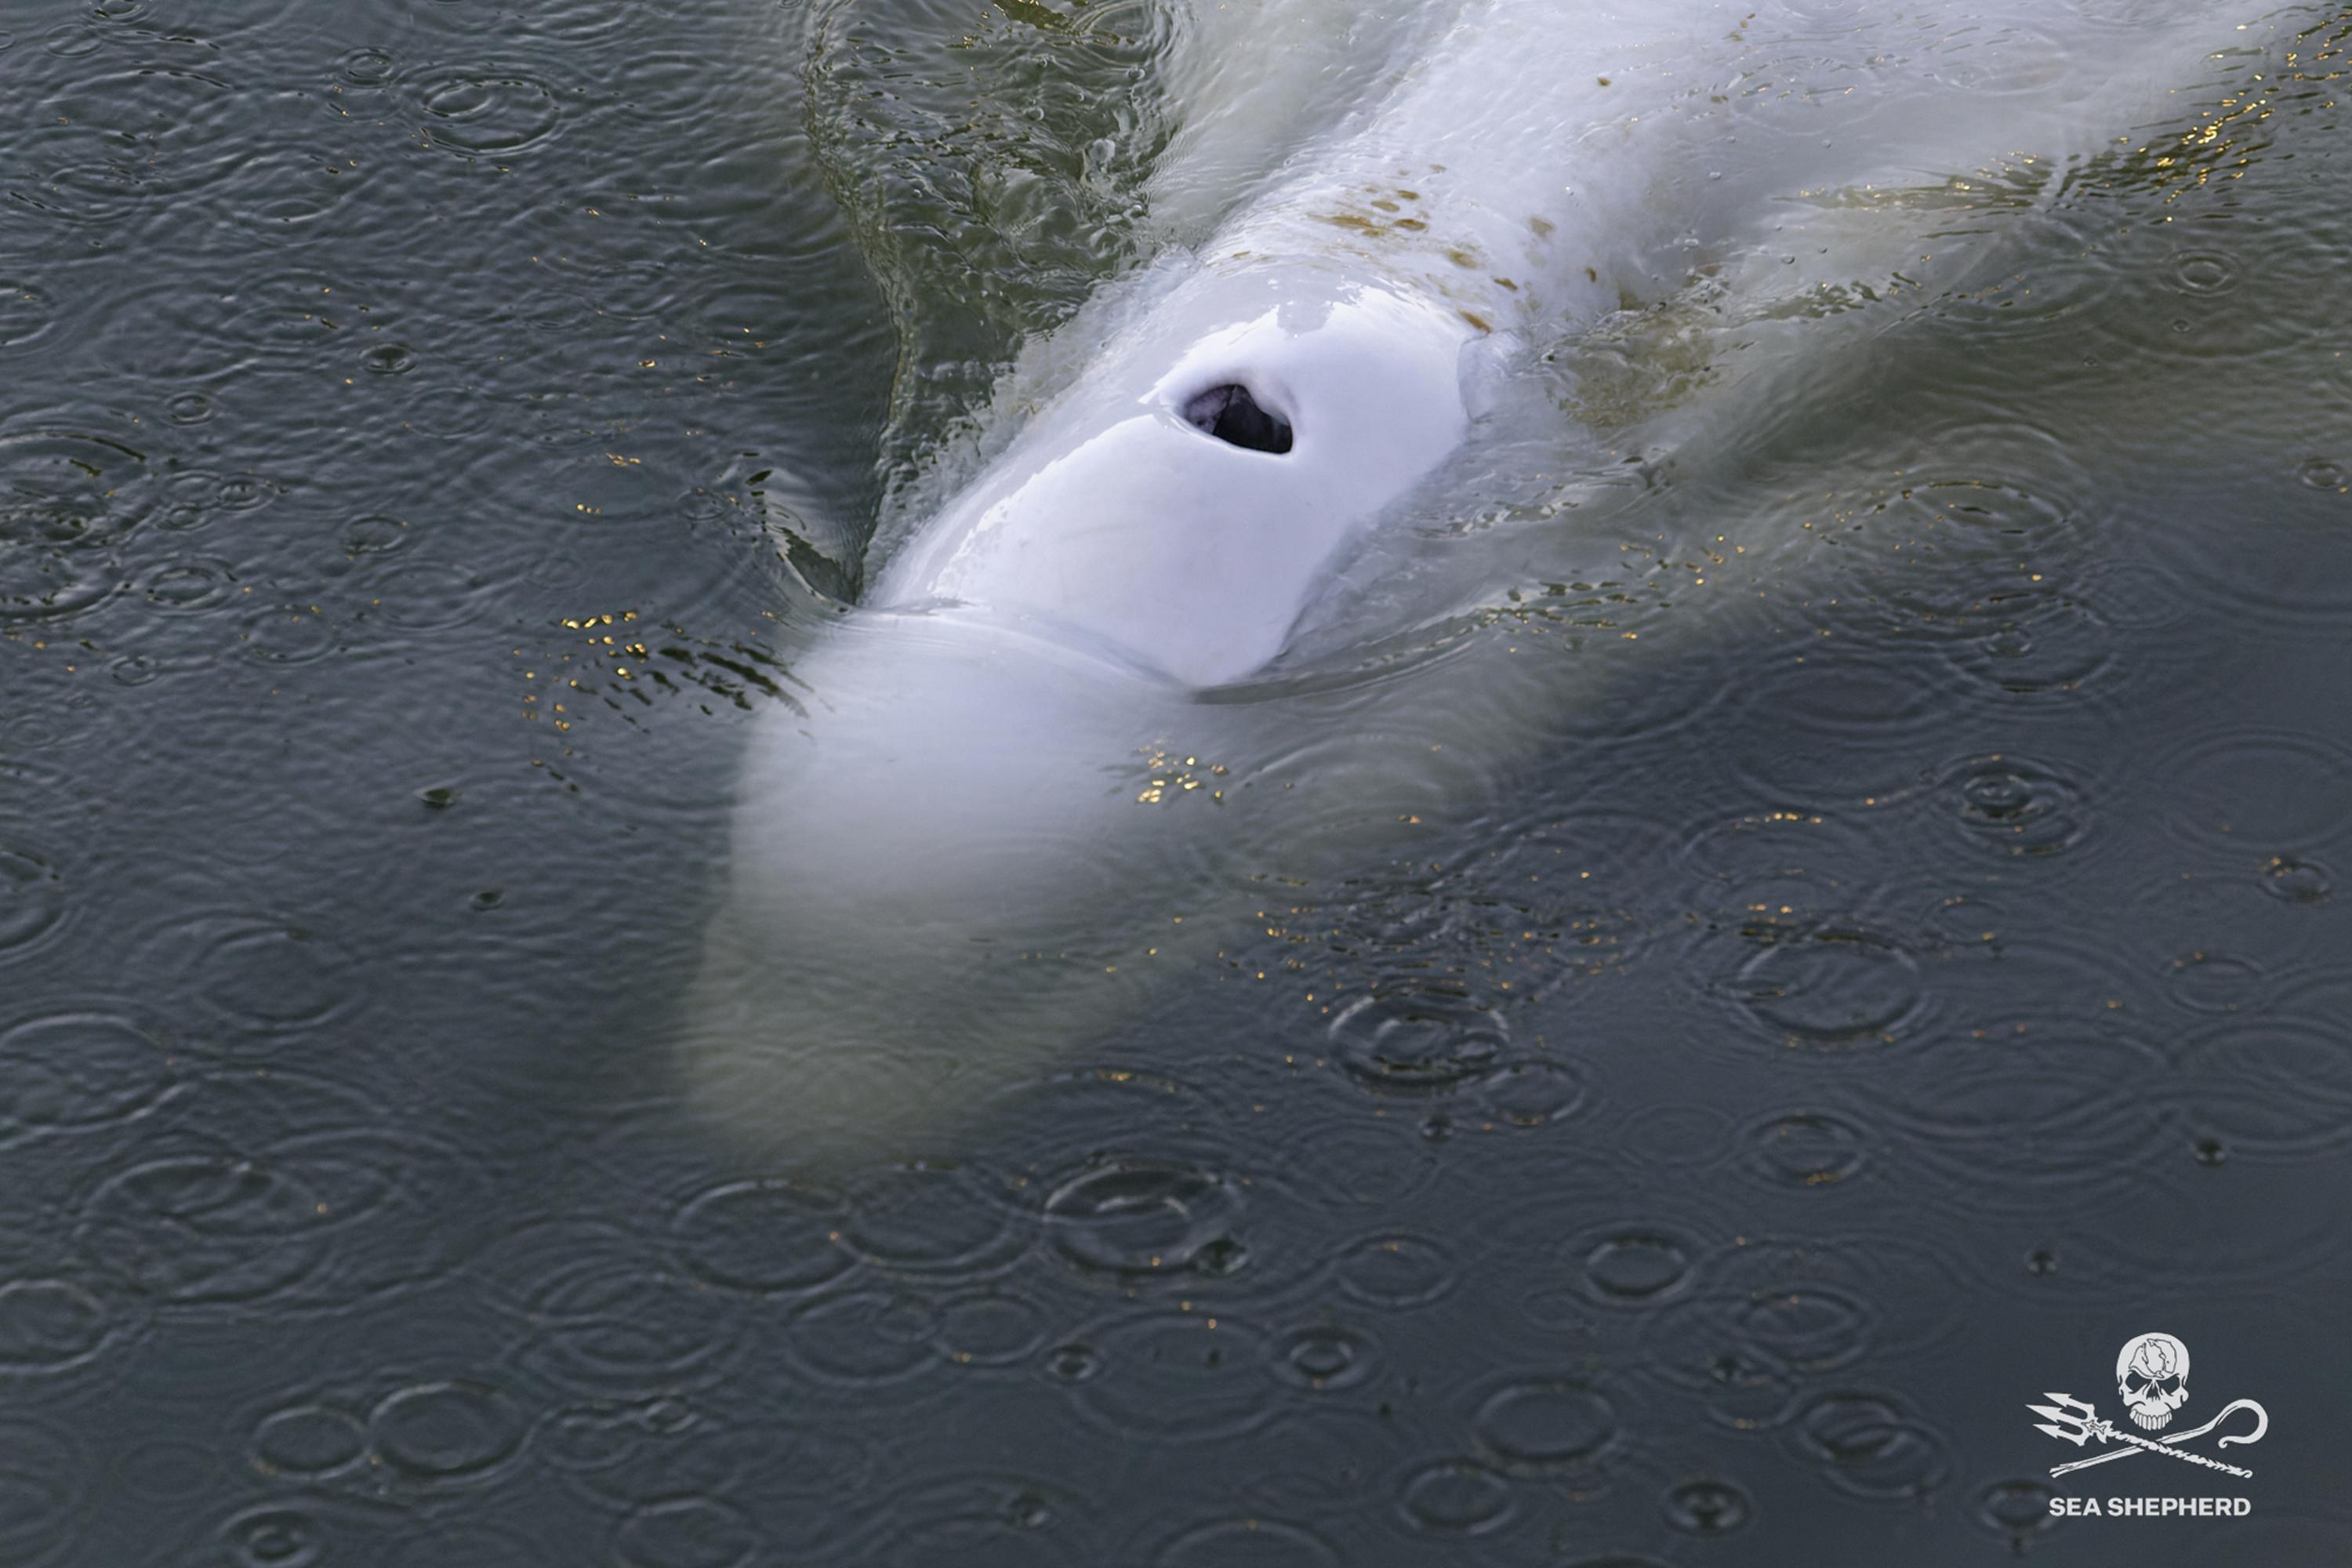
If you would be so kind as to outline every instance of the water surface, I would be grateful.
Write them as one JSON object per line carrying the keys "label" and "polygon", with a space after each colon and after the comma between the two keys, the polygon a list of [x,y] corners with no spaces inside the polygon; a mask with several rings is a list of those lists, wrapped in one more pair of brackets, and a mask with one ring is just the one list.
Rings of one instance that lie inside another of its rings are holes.
{"label": "water surface", "polygon": [[[1265,876],[1263,910],[1073,1060],[993,1093],[956,1150],[820,1174],[714,1143],[685,1115],[663,1047],[725,869],[728,794],[749,723],[792,695],[793,628],[859,586],[861,549],[981,447],[1003,367],[1150,247],[1137,192],[1168,133],[1150,5],[395,1],[18,4],[0,20],[0,91],[18,110],[0,216],[0,1552],[10,1563],[469,1564],[1720,1563],[2332,1563],[2352,1549],[2343,1447],[2352,991],[2352,358],[2339,18],[2263,82],[2232,74],[2061,190],[1953,192],[1956,226],[2029,205],[1963,286],[1911,299],[1839,292],[1729,323],[1696,277],[1632,306],[1552,374],[1613,465],[1422,520],[1410,597],[1360,570],[1286,700],[1369,710],[1451,661],[1573,694],[1490,760],[1490,790],[1333,877]],[[2255,1397],[2273,1421],[2244,1484],[2151,1458],[2063,1484],[2023,1405],[2054,1387],[2115,1411],[2115,1347],[2154,1327],[2194,1348],[2193,1415]],[[2251,1496],[2242,1521],[2052,1521],[2053,1490]],[[1747,341],[1810,371],[1758,413],[1702,423]]]}

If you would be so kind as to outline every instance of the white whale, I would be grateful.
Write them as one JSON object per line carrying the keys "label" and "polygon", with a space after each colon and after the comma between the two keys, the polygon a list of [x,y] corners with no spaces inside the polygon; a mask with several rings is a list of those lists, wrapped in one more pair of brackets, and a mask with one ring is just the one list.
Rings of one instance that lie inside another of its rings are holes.
{"label": "white whale", "polygon": [[[1150,188],[1160,261],[1108,289],[1007,384],[1012,437],[936,511],[890,537],[866,605],[792,658],[805,711],[772,710],[743,759],[726,893],[688,1000],[680,1054],[692,1102],[785,1158],[914,1153],[1004,1085],[1041,1072],[1141,1005],[1154,976],[1196,958],[1250,901],[1250,875],[1364,853],[1400,816],[1478,810],[1494,767],[1535,704],[1568,699],[1405,674],[1352,692],[1257,679],[1393,519],[1481,495],[1477,454],[1495,440],[1569,451],[1591,439],[1558,411],[1529,363],[1635,301],[1657,302],[1702,272],[1718,301],[1790,300],[1832,280],[1933,293],[1998,245],[2002,211],[2025,209],[2121,138],[2189,114],[2180,94],[2289,35],[2303,12],[2225,0],[1454,0],[1387,7],[1318,0],[1191,0],[1166,68],[1184,122]],[[1775,373],[1727,380],[1706,416],[1719,431],[1805,366],[1783,357]],[[1991,177],[2019,196],[1954,212],[1953,184]],[[1822,327],[1809,353],[1856,341]]]}

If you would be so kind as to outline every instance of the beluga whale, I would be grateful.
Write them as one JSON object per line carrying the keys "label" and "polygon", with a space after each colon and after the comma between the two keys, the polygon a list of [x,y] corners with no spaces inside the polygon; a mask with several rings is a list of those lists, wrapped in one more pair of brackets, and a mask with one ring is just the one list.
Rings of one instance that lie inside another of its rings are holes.
{"label": "beluga whale", "polygon": [[[1145,188],[1139,262],[1006,369],[975,460],[947,462],[875,530],[859,605],[811,629],[788,656],[798,700],[763,713],[740,763],[725,890],[685,1001],[677,1056],[690,1104],[766,1155],[813,1162],[930,1154],[1012,1086],[1062,1068],[1246,919],[1268,868],[1307,879],[1385,849],[1401,822],[1487,810],[1568,689],[1407,637],[1512,591],[1527,529],[1556,539],[1595,525],[1664,440],[1694,462],[1997,253],[2006,228],[2132,140],[2185,120],[2191,97],[2291,38],[2309,9],[2219,0],[1447,0],[1383,6],[1328,0],[1156,0],[1168,25],[1160,76],[1175,123]],[[1677,302],[1765,347],[1634,432],[1599,429],[1572,387],[1578,343]],[[1588,502],[1519,509],[1509,528],[1446,528],[1536,490]],[[1444,536],[1444,563],[1416,563],[1416,542]],[[1584,682],[1632,678],[1597,655]]]}

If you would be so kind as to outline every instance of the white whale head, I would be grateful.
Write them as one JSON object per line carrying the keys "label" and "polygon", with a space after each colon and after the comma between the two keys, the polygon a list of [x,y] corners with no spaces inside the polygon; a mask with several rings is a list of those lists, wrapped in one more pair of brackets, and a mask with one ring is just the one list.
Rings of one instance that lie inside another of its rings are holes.
{"label": "white whale head", "polygon": [[[1805,321],[1804,290],[1864,273],[1910,293],[1953,276],[1994,230],[1889,195],[1991,165],[2022,145],[2063,158],[2100,145],[2248,34],[2231,5],[2199,0],[1751,8],[1707,0],[1433,0],[1358,73],[1368,101],[1265,177],[1113,331],[1084,310],[1055,339],[1061,363],[1086,363],[1048,397],[995,410],[1020,433],[888,553],[864,610],[824,627],[791,659],[807,707],[765,715],[743,760],[726,900],[710,924],[680,1047],[695,1103],[763,1147],[808,1158],[899,1151],[1009,1082],[1045,1070],[1140,1002],[1140,980],[1265,898],[1247,885],[1261,852],[1345,865],[1431,799],[1465,810],[1488,772],[1454,759],[1528,744],[1559,689],[1527,688],[1507,711],[1484,693],[1400,679],[1366,702],[1287,700],[1269,684],[1225,691],[1273,660],[1350,548],[1442,474],[1486,412],[1515,341],[1582,331],[1662,274],[1720,271],[1726,293]],[[1150,759],[1163,746],[1230,764],[1227,811],[1150,809]],[[1381,10],[1304,0],[1220,0],[1187,9],[1244,51],[1267,46],[1251,28],[1269,13],[1298,22]],[[1234,112],[1195,119],[1203,167],[1231,169],[1270,95],[1220,77]],[[1850,87],[1900,72],[1903,91]]]}
{"label": "white whale head", "polygon": [[1119,648],[1134,661],[1189,686],[1213,686],[1248,675],[1273,658],[1332,559],[1463,445],[1476,390],[1478,328],[1443,304],[1310,265],[1235,266],[1205,269],[1160,301],[883,574],[873,598],[882,607],[949,600]]}

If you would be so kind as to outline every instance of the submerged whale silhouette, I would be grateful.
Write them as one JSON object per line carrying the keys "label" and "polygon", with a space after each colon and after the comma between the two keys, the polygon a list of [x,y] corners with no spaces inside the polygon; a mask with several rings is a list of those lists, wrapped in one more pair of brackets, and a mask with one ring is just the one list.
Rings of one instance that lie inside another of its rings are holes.
{"label": "submerged whale silhouette", "polygon": [[1362,851],[1381,824],[1422,808],[1469,811],[1492,772],[1458,763],[1516,745],[1507,704],[1436,680],[1391,679],[1372,701],[1327,701],[1258,677],[1353,552],[1433,494],[1488,427],[1570,429],[1524,371],[1529,357],[1704,267],[1726,291],[1793,290],[1790,279],[1890,278],[1927,291],[1979,257],[1995,226],[1958,233],[1928,192],[2001,169],[2030,199],[2211,73],[2221,53],[2262,49],[2298,15],[2216,0],[2048,0],[1874,6],[1865,0],[1449,0],[1384,16],[1332,0],[1202,0],[1181,10],[1167,72],[1183,122],[1150,191],[1164,257],[1080,313],[1054,345],[1069,370],[991,461],[880,563],[866,605],[793,656],[807,710],[764,717],[742,764],[727,890],[688,1000],[680,1053],[692,1102],[770,1151],[814,1159],[921,1152],[944,1127],[1141,1005],[1150,976],[1210,943],[1268,856],[1297,867]]}

